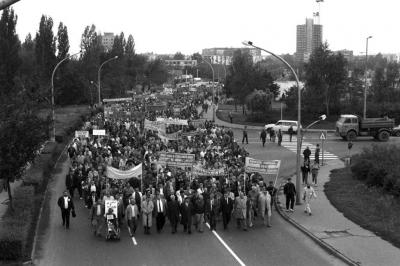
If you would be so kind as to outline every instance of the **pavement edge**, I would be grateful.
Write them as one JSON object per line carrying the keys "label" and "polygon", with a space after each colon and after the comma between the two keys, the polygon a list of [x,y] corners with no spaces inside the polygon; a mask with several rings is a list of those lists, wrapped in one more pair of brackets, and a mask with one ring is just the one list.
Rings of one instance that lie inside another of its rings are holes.
{"label": "pavement edge", "polygon": [[354,261],[342,253],[326,242],[320,238],[319,238],[306,228],[288,216],[282,209],[280,204],[278,195],[281,193],[282,187],[281,185],[278,190],[278,193],[276,193],[274,203],[276,209],[280,216],[299,230],[306,235],[326,251],[341,260],[348,265],[353,266],[359,266],[360,264]]}

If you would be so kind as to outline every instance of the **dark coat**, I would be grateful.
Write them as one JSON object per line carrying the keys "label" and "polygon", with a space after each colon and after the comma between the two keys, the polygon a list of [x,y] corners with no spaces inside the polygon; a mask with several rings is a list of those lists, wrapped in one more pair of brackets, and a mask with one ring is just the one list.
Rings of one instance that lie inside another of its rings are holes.
{"label": "dark coat", "polygon": [[191,224],[192,220],[193,206],[191,202],[189,202],[187,207],[185,203],[182,203],[180,207],[181,219],[181,224],[185,225],[186,224]]}
{"label": "dark coat", "polygon": [[286,183],[284,186],[284,194],[290,196],[292,196],[296,194],[296,189],[293,183]]}
{"label": "dark coat", "polygon": [[67,189],[68,189],[72,188],[73,184],[73,176],[72,178],[71,174],[67,174],[66,177],[65,184]]}
{"label": "dark coat", "polygon": [[170,220],[171,224],[174,224],[178,222],[179,218],[179,212],[180,212],[179,208],[179,204],[176,200],[172,201],[172,200],[167,203],[168,209],[167,216],[168,214],[168,219]]}
{"label": "dark coat", "polygon": [[220,207],[220,211],[224,214],[229,214],[229,216],[232,212],[233,208],[233,201],[232,199],[228,197],[228,203],[227,203],[225,198],[223,197],[221,198]]}
{"label": "dark coat", "polygon": [[[74,210],[74,206],[73,201],[71,198],[71,197],[68,196],[68,206],[67,210],[70,211],[70,210]],[[65,209],[64,206],[64,200],[62,195],[58,200],[57,203],[59,207],[63,210]]]}

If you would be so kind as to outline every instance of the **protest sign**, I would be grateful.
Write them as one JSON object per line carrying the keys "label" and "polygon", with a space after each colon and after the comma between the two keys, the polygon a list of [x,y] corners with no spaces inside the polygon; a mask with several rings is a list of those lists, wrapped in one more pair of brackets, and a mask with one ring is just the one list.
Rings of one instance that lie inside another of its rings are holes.
{"label": "protest sign", "polygon": [[179,153],[160,153],[160,158],[159,156],[158,164],[162,165],[164,166],[168,164],[168,166],[186,167],[190,167],[194,164],[195,160],[195,155],[193,154]]}
{"label": "protest sign", "polygon": [[105,200],[105,213],[108,213],[109,208],[113,209],[113,213],[118,217],[118,201],[116,200]]}
{"label": "protest sign", "polygon": [[107,170],[106,174],[108,178],[117,179],[121,180],[122,179],[138,178],[141,179],[142,177],[142,164],[140,164],[129,170],[120,170],[110,166],[107,166]]}
{"label": "protest sign", "polygon": [[280,160],[274,160],[264,161],[247,157],[246,156],[245,163],[245,167],[247,172],[256,172],[261,174],[274,175],[278,174],[280,166]]}
{"label": "protest sign", "polygon": [[157,121],[152,121],[145,119],[144,128],[148,130],[157,131],[164,131],[165,133],[165,124],[163,122]]}
{"label": "protest sign", "polygon": [[203,176],[222,176],[226,174],[226,170],[225,168],[213,169],[207,169],[200,167],[202,166],[195,165],[192,170],[192,172],[194,175]]}
{"label": "protest sign", "polygon": [[89,136],[89,131],[75,131],[75,137],[77,138],[81,137],[82,138],[88,138]]}
{"label": "protest sign", "polygon": [[188,125],[188,121],[183,119],[176,119],[168,118],[158,117],[157,116],[156,121],[164,122],[166,124],[183,125]]}
{"label": "protest sign", "polygon": [[190,122],[193,126],[197,128],[203,126],[204,126],[204,124],[206,120],[207,119],[196,119],[198,120],[193,120]]}
{"label": "protest sign", "polygon": [[103,129],[93,129],[93,131],[92,135],[97,136],[95,135],[100,136],[104,136],[106,135],[106,131]]}

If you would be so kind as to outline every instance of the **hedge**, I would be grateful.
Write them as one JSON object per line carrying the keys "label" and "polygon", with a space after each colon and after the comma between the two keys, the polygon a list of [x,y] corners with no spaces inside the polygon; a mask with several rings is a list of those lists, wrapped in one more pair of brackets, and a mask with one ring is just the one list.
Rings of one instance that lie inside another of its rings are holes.
{"label": "hedge", "polygon": [[27,237],[29,233],[32,216],[34,208],[34,188],[33,186],[19,186],[14,191],[14,196],[13,201],[14,211],[8,209],[2,220],[0,230],[0,260],[15,260],[19,259],[23,256]]}
{"label": "hedge", "polygon": [[393,145],[372,145],[372,147],[363,150],[363,152],[357,155],[353,156],[351,170],[355,178],[364,182],[370,186],[382,187],[387,192],[396,196],[400,196],[400,147]]}

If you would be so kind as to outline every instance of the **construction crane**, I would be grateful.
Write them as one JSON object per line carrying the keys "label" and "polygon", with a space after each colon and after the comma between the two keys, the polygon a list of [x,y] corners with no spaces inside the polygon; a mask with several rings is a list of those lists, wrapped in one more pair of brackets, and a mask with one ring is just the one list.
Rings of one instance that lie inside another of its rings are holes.
{"label": "construction crane", "polygon": [[15,3],[16,2],[21,1],[19,0],[0,0],[0,10],[2,10]]}

